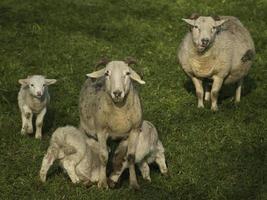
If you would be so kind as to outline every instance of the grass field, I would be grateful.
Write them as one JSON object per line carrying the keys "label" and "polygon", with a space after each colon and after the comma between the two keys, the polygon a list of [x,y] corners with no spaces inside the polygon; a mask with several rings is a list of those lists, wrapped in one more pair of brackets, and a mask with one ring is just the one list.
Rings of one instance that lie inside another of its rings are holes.
{"label": "grass field", "polygon": [[[266,183],[267,169],[267,145],[265,137],[267,130],[267,72],[266,68],[267,42],[267,0],[207,0],[203,1],[185,0],[129,0],[125,1],[105,0],[0,0],[0,7],[0,154],[0,199],[193,199],[262,200],[267,199],[267,187]],[[147,183],[138,176],[142,191],[136,192],[128,189],[128,178],[123,178],[121,189],[109,190],[100,190],[95,187],[88,189],[81,185],[74,186],[65,174],[56,166],[50,170],[47,183],[40,184],[38,174],[42,158],[48,145],[51,134],[56,128],[67,124],[78,125],[79,120],[78,107],[78,96],[86,74],[94,69],[94,65],[103,55],[115,59],[122,59],[127,56],[132,56],[140,60],[136,70],[143,70],[146,84],[139,89],[144,111],[144,118],[155,124],[166,149],[166,156],[170,174],[169,178],[162,177],[155,166],[151,171],[152,183]],[[223,88],[218,113],[212,113],[207,104],[205,109],[198,109],[193,86],[176,62],[176,53],[179,43],[186,32],[188,27],[180,20],[193,12],[204,14],[235,15],[243,22],[250,31],[255,42],[257,56],[249,75],[246,79],[241,103],[237,106],[232,101],[233,87]],[[45,122],[43,141],[36,140],[32,137],[20,136],[21,119],[17,103],[17,95],[19,88],[18,79],[25,77],[29,74],[44,74],[48,77],[58,79],[57,84],[50,87],[51,103]]]}

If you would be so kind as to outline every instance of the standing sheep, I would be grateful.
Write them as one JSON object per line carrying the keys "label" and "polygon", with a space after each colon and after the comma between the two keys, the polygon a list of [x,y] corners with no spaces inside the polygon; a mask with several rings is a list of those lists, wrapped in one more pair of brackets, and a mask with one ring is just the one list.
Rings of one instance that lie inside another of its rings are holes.
{"label": "standing sheep", "polygon": [[24,134],[29,134],[33,133],[33,129],[32,120],[33,114],[37,114],[36,121],[36,129],[35,138],[41,139],[42,135],[43,120],[47,110],[47,106],[50,100],[50,97],[48,91],[48,85],[56,83],[56,79],[47,79],[41,75],[34,75],[29,77],[26,79],[20,79],[19,82],[22,85],[18,94],[18,103],[21,113],[22,121],[22,125],[21,134],[26,135]]}
{"label": "standing sheep", "polygon": [[98,152],[99,150],[99,146],[97,142],[93,139],[88,137],[83,133],[76,128],[72,126],[65,126],[57,129],[53,134],[50,141],[50,145],[48,149],[46,154],[43,159],[42,164],[40,171],[40,177],[42,182],[46,181],[47,172],[52,165],[55,160],[59,160],[61,165],[65,169],[73,183],[83,182],[87,184],[98,182],[99,178],[99,170],[100,164]]}
{"label": "standing sheep", "polygon": [[[161,141],[159,140],[157,131],[153,124],[148,121],[144,120],[142,125],[141,132],[138,138],[135,156],[136,160],[135,160],[140,170],[142,175],[145,180],[151,181],[149,164],[155,162],[157,163],[162,174],[166,175],[168,170],[166,165],[164,152],[164,148]],[[128,162],[126,157],[128,142],[127,140],[123,140],[116,149],[114,158],[113,159],[113,171],[110,176],[109,180],[109,184],[112,188],[118,182],[119,178],[125,169],[128,168]]]}
{"label": "standing sheep", "polygon": [[[108,61],[98,63],[107,65],[103,69],[87,74],[88,78],[81,89],[79,105],[80,113],[80,129],[89,135],[97,138],[100,146],[100,158],[101,162],[100,179],[98,186],[107,188],[106,165],[107,165],[108,157],[107,141],[108,137],[115,138],[124,138],[129,137],[128,141],[127,158],[129,162],[130,176],[130,186],[135,189],[139,188],[136,177],[135,170],[135,154],[136,142],[142,122],[142,110],[139,97],[137,92],[133,85],[132,80],[144,85],[145,83],[135,71],[130,68],[128,64],[133,62],[119,61],[106,62]],[[91,79],[97,79],[93,82]]]}
{"label": "standing sheep", "polygon": [[178,57],[180,63],[183,69],[192,80],[195,86],[197,98],[198,98],[198,107],[200,108],[204,107],[203,101],[204,93],[202,82],[206,80],[213,80],[211,91],[210,93],[208,85],[205,89],[205,100],[209,100],[211,97],[211,109],[214,111],[218,110],[217,103],[218,95],[221,88],[222,84],[226,84],[237,83],[235,98],[236,103],[240,102],[241,90],[244,77],[247,75],[252,63],[253,58],[255,54],[255,50],[253,41],[248,31],[237,18],[231,16],[211,17],[193,15],[188,19],[182,19],[190,25],[190,32],[187,33],[182,42],[179,48]]}

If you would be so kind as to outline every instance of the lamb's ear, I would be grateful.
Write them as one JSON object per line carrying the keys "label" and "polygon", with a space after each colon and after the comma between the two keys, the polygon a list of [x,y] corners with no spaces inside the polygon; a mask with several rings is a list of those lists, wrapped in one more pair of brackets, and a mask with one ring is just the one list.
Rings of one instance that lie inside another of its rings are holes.
{"label": "lamb's ear", "polygon": [[195,24],[195,20],[191,19],[188,19],[182,18],[183,21],[192,26],[196,25]]}
{"label": "lamb's ear", "polygon": [[29,79],[19,79],[18,81],[21,85],[25,86],[29,84]]}
{"label": "lamb's ear", "polygon": [[216,21],[216,27],[218,27],[222,25],[229,20],[227,19],[224,19]]}
{"label": "lamb's ear", "polygon": [[97,71],[87,74],[86,75],[87,77],[94,78],[99,78],[103,76],[104,76],[105,72],[105,68],[101,69]]}
{"label": "lamb's ear", "polygon": [[130,75],[131,79],[132,79],[136,81],[140,84],[145,84],[145,80],[144,82],[139,75],[133,70],[130,68]]}
{"label": "lamb's ear", "polygon": [[51,85],[56,83],[58,81],[55,79],[45,79],[45,83],[48,85]]}

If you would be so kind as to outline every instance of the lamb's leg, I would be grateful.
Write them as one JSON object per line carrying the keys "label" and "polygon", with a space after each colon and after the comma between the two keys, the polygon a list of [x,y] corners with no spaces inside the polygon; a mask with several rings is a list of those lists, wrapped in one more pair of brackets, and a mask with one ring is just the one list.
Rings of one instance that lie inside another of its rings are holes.
{"label": "lamb's leg", "polygon": [[35,138],[37,139],[41,139],[42,135],[42,132],[43,120],[47,110],[46,107],[37,115],[36,122],[36,129]]}
{"label": "lamb's leg", "polygon": [[198,108],[204,108],[203,98],[204,96],[204,92],[202,84],[202,80],[195,78],[197,77],[192,77],[192,81],[193,81],[195,87],[196,93],[198,100]]}
{"label": "lamb's leg", "polygon": [[75,163],[76,162],[66,159],[64,159],[62,163],[64,168],[67,172],[71,180],[74,184],[79,182],[79,178],[76,173],[75,166],[76,168]]}
{"label": "lamb's leg", "polygon": [[21,134],[24,135],[26,135],[28,127],[28,125],[26,123],[27,120],[25,115],[23,112],[21,113],[22,123]]}
{"label": "lamb's leg", "polygon": [[213,111],[217,111],[218,109],[217,103],[219,92],[223,83],[223,79],[219,77],[215,76],[214,78],[213,76],[213,83],[211,91],[211,110]]}
{"label": "lamb's leg", "polygon": [[100,170],[100,175],[98,185],[99,188],[108,188],[106,173],[106,167],[108,160],[108,156],[107,141],[108,135],[106,131],[98,131],[97,137],[98,135],[99,149],[100,147],[99,153],[100,165],[101,163]]}
{"label": "lamb's leg", "polygon": [[30,108],[26,105],[24,105],[23,108],[23,114],[25,118],[24,119],[24,124],[22,128],[22,130],[26,133],[30,134],[33,133],[32,119],[33,115],[33,114]]}
{"label": "lamb's leg", "polygon": [[143,179],[147,180],[147,181],[151,182],[150,171],[150,169],[148,163],[145,161],[144,161],[139,164],[139,168],[141,172]]}
{"label": "lamb's leg", "polygon": [[122,162],[120,168],[112,169],[114,170],[111,174],[109,178],[109,186],[112,188],[114,188],[119,179],[121,175],[128,166],[128,162],[126,160]]}
{"label": "lamb's leg", "polygon": [[237,86],[235,97],[235,103],[239,103],[240,102],[241,94],[242,87],[243,83],[243,79],[242,79],[238,81]]}
{"label": "lamb's leg", "polygon": [[165,156],[164,153],[164,149],[162,144],[160,140],[158,143],[158,151],[157,153],[155,162],[158,164],[160,170],[163,175],[167,175],[168,174],[168,170],[166,164]]}
{"label": "lamb's leg", "polygon": [[128,140],[128,145],[127,158],[129,166],[130,182],[130,187],[132,187],[134,189],[139,189],[139,186],[137,180],[135,169],[135,154],[136,150],[137,140],[139,136],[140,131],[138,129],[134,129],[130,132]]}
{"label": "lamb's leg", "polygon": [[56,158],[57,160],[58,151],[56,147],[50,146],[47,151],[47,153],[44,157],[43,159],[41,168],[39,173],[41,181],[44,182],[46,181],[46,176],[49,169],[52,165],[55,160]]}

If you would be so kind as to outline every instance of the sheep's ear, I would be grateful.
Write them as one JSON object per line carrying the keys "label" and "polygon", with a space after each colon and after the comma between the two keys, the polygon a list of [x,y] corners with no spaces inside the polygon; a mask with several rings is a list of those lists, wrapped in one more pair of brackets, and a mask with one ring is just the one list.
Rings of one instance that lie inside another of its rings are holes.
{"label": "sheep's ear", "polygon": [[183,21],[192,26],[196,25],[195,24],[195,20],[191,19],[188,19],[182,18]]}
{"label": "sheep's ear", "polygon": [[19,79],[18,81],[21,85],[25,86],[29,84],[29,79]]}
{"label": "sheep's ear", "polygon": [[58,81],[55,79],[45,79],[45,83],[48,85],[51,85],[56,83]]}
{"label": "sheep's ear", "polygon": [[131,79],[135,80],[136,81],[140,84],[145,84],[145,80],[144,82],[139,75],[133,70],[130,68],[130,72],[131,74],[130,75]]}
{"label": "sheep's ear", "polygon": [[104,76],[105,72],[105,68],[102,69],[88,74],[86,74],[87,77],[94,78],[99,78],[103,76]]}
{"label": "sheep's ear", "polygon": [[229,20],[227,19],[224,19],[216,21],[216,27],[218,27],[222,25]]}

